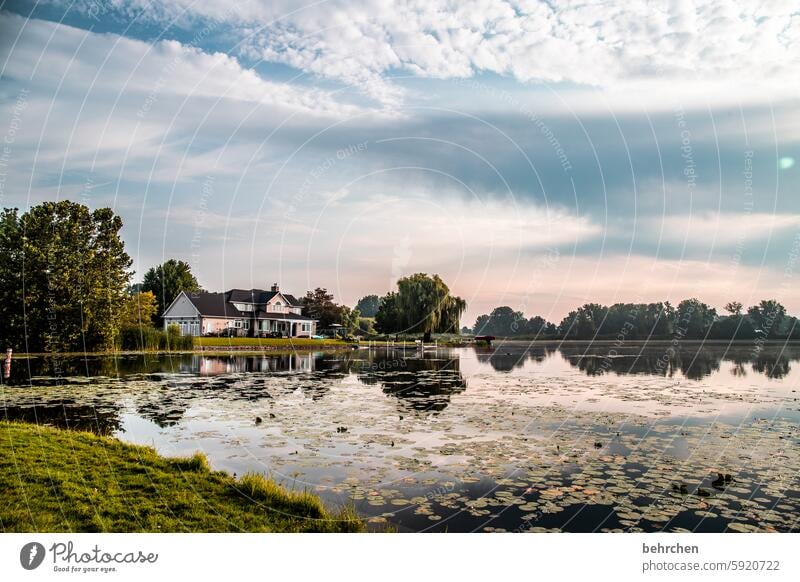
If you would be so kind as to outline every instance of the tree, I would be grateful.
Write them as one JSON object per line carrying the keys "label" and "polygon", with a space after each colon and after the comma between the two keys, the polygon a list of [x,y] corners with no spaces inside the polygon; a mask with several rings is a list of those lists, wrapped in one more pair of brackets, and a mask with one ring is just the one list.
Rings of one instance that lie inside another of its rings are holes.
{"label": "tree", "polygon": [[737,316],[741,315],[743,307],[743,303],[736,301],[732,301],[727,303],[723,308],[732,315]]}
{"label": "tree", "polygon": [[507,337],[524,333],[527,321],[522,313],[514,310],[508,306],[501,306],[496,308],[487,316],[482,316],[479,318],[480,322],[476,321],[476,332],[480,335],[491,335]]}
{"label": "tree", "polygon": [[180,260],[171,259],[155,267],[151,267],[144,275],[141,291],[150,291],[156,296],[158,308],[158,315],[152,320],[155,324],[158,319],[181,292],[197,292],[202,290],[195,276],[191,272],[190,264]]}
{"label": "tree", "polygon": [[398,280],[397,305],[404,330],[413,333],[423,333],[423,341],[431,342],[432,333],[457,332],[461,315],[466,308],[466,302],[459,297],[450,295],[450,290],[438,275],[429,276],[424,273],[418,273]]}
{"label": "tree", "polygon": [[379,308],[375,317],[375,326],[378,331],[385,334],[394,333],[402,329],[402,323],[397,300],[397,293],[391,292],[381,298]]}
{"label": "tree", "polygon": [[483,335],[488,333],[486,328],[489,328],[490,320],[490,316],[487,314],[482,314],[476,318],[476,320],[473,326],[473,332],[477,335]]}
{"label": "tree", "polygon": [[361,334],[368,335],[375,335],[375,330],[373,318],[360,317],[358,321],[358,330]]}
{"label": "tree", "polygon": [[155,295],[149,291],[128,294],[121,306],[120,313],[120,328],[129,327],[151,326],[153,318],[158,315],[158,304]]}
{"label": "tree", "polygon": [[317,320],[319,329],[329,328],[333,324],[341,324],[346,332],[350,333],[358,329],[358,320],[361,315],[358,310],[352,310],[348,307],[334,302],[334,296],[324,288],[316,288],[313,292],[309,291],[301,300],[303,314]]}
{"label": "tree", "polygon": [[120,328],[119,319],[119,311],[126,298],[125,291],[131,277],[129,269],[133,261],[124,250],[124,244],[119,234],[123,221],[108,208],[100,208],[91,213],[94,226],[93,237],[88,241],[92,256],[91,267],[87,274],[92,278],[87,288],[89,305],[94,307],[95,311],[91,316],[89,330],[91,335],[97,338],[97,343],[105,350],[113,349]]}
{"label": "tree", "polygon": [[38,204],[19,217],[16,210],[6,210],[0,218],[0,245],[4,254],[3,281],[0,285],[3,302],[4,339],[27,351],[71,351],[89,349],[112,349],[119,329],[119,308],[131,275],[129,269],[132,262],[119,235],[123,221],[108,208],[98,209],[92,212],[84,205],[68,201]]}
{"label": "tree", "polygon": [[704,338],[711,327],[717,318],[716,310],[697,299],[687,299],[680,302],[674,314],[673,333],[679,334],[688,338]]}
{"label": "tree", "polygon": [[4,209],[0,219],[0,305],[2,309],[3,316],[0,320],[0,340],[3,348],[10,347],[23,351],[25,347],[25,326],[23,290],[23,279],[24,265],[22,247],[22,234],[19,216],[17,209]]}
{"label": "tree", "polygon": [[767,337],[773,337],[777,336],[786,313],[785,307],[775,300],[771,299],[769,300],[762,300],[758,305],[748,308],[748,316],[752,322],[755,329]]}
{"label": "tree", "polygon": [[343,326],[343,330],[349,335],[350,335],[360,330],[360,325],[361,315],[358,309],[352,309],[342,304],[340,307],[339,323]]}
{"label": "tree", "polygon": [[525,327],[525,334],[533,336],[547,336],[555,333],[554,326],[546,321],[545,319],[540,316],[534,316],[527,320]]}
{"label": "tree", "polygon": [[374,294],[373,294],[362,297],[357,303],[356,308],[361,314],[364,317],[371,318],[375,316],[380,306],[380,298]]}

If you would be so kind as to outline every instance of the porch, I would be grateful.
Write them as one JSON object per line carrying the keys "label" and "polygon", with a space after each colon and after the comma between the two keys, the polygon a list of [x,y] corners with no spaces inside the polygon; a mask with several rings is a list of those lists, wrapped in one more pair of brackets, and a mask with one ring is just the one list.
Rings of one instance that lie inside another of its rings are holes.
{"label": "porch", "polygon": [[312,337],[314,330],[314,322],[306,320],[276,319],[260,319],[255,321],[253,328],[253,335],[256,337],[273,337],[277,336],[290,338],[295,337]]}

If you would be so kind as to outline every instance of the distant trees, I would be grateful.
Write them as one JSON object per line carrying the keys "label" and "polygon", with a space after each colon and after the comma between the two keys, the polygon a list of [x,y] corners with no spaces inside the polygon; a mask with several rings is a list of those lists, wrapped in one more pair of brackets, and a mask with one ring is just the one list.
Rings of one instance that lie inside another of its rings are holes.
{"label": "distant trees", "polygon": [[157,298],[158,314],[153,319],[154,324],[181,291],[190,292],[196,292],[202,290],[196,278],[192,273],[190,265],[184,261],[171,259],[162,264],[151,268],[145,273],[142,284],[139,288],[142,291],[149,291]]}
{"label": "distant trees", "polygon": [[569,312],[557,326],[537,316],[527,319],[523,314],[507,306],[497,307],[489,314],[479,315],[472,330],[476,335],[494,335],[504,337],[536,337],[586,340],[615,338],[621,336],[633,340],[675,337],[690,339],[749,339],[758,337],[800,339],[800,327],[796,318],[787,316],[784,306],[774,300],[763,300],[758,305],[750,307],[743,316],[741,303],[731,302],[724,307],[731,315],[719,316],[715,309],[697,299],[685,299],[674,308],[668,301],[643,304],[619,303],[610,306],[588,303]]}
{"label": "distant trees", "polygon": [[756,330],[761,332],[766,337],[777,337],[785,318],[785,308],[775,300],[762,300],[758,305],[750,307],[747,312],[748,316]]}
{"label": "distant trees", "polygon": [[438,275],[429,276],[423,272],[399,279],[397,292],[391,292],[382,298],[376,317],[376,328],[383,333],[422,333],[424,341],[430,341],[433,333],[458,333],[460,318],[466,308],[466,302],[461,298],[450,294],[449,288]]}
{"label": "distant trees", "polygon": [[737,316],[741,315],[743,307],[743,303],[736,301],[732,301],[727,303],[723,308],[732,315]]}
{"label": "distant trees", "polygon": [[511,307],[502,306],[496,308],[489,314],[480,315],[476,320],[472,330],[475,335],[492,335],[501,337],[530,336],[546,337],[556,335],[556,326],[548,322],[540,316],[534,316],[528,320],[521,311],[514,311]]}
{"label": "distant trees", "polygon": [[120,327],[120,310],[131,275],[129,271],[132,262],[119,235],[123,222],[110,208],[103,208],[92,211],[84,205],[68,201],[41,203],[20,216],[18,209],[5,209],[0,217],[0,303],[2,310],[2,340],[4,345],[23,351],[67,351],[99,349],[113,349]]}
{"label": "distant trees", "polygon": [[359,300],[355,308],[360,312],[363,317],[372,318],[376,315],[380,305],[380,298],[374,294],[363,296],[360,300]]}

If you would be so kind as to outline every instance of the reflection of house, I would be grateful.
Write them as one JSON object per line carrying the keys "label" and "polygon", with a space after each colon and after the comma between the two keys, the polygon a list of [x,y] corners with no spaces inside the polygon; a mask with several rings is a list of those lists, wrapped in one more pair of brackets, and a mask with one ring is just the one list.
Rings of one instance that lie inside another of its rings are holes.
{"label": "reflection of house", "polygon": [[280,292],[276,283],[267,291],[256,289],[245,290],[235,289],[222,293],[191,293],[181,292],[163,314],[164,326],[175,324],[179,326],[183,335],[217,335],[221,334],[254,337],[273,335],[288,337],[309,337],[315,334],[316,321],[301,314],[301,305],[294,296]]}
{"label": "reflection of house", "polygon": [[244,356],[228,357],[206,356],[194,356],[190,366],[187,371],[204,376],[209,376],[236,373],[253,372],[314,372],[315,353],[299,354],[273,355],[260,357]]}

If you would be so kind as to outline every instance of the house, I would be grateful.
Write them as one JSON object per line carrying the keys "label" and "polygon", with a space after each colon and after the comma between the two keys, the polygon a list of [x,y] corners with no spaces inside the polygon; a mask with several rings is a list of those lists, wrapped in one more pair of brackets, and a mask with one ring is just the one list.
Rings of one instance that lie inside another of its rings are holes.
{"label": "house", "polygon": [[258,289],[234,289],[221,293],[193,292],[181,292],[165,311],[162,317],[165,329],[173,323],[180,327],[182,335],[229,335],[249,337],[260,337],[276,335],[284,337],[310,337],[315,334],[317,321],[301,314],[301,303],[292,295],[281,292],[277,284],[273,284],[269,291]]}

